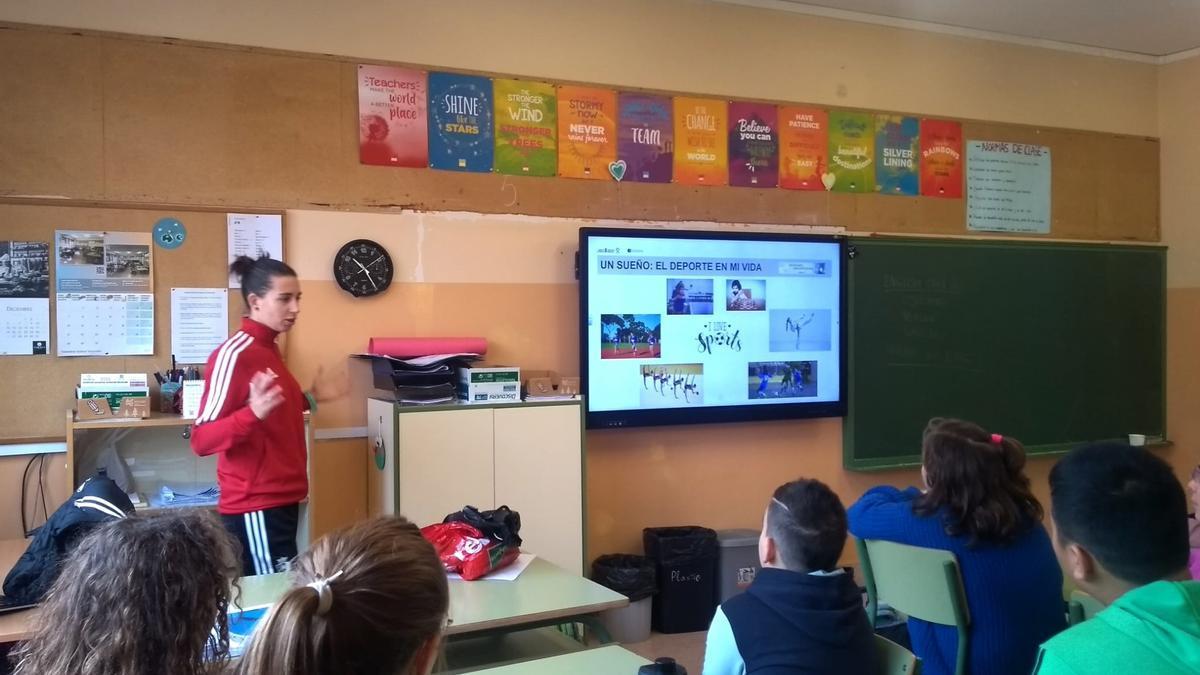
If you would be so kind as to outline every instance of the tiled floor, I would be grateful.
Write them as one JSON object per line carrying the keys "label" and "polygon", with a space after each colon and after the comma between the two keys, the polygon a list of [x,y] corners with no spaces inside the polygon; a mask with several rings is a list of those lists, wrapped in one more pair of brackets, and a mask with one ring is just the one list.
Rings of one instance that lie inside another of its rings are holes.
{"label": "tiled floor", "polygon": [[689,633],[669,634],[652,633],[650,639],[643,642],[621,645],[649,660],[666,656],[674,658],[676,662],[686,668],[688,675],[701,675],[707,631]]}

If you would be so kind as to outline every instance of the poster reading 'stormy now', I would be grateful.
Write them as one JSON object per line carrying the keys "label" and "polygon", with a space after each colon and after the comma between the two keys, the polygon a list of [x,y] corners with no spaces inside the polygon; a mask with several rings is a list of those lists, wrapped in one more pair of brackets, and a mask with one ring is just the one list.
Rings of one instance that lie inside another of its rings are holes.
{"label": "poster reading 'stormy now'", "polygon": [[617,158],[616,124],[617,112],[617,99],[615,90],[573,86],[560,86],[557,91],[558,103],[558,129],[559,145],[558,174],[563,177],[611,180],[609,174],[610,166]]}
{"label": "poster reading 'stormy now'", "polygon": [[428,134],[426,72],[393,67],[363,64],[358,66],[360,149],[360,163],[372,165],[422,167],[428,167]]}
{"label": "poster reading 'stormy now'", "polygon": [[496,143],[494,164],[497,172],[512,175],[555,176],[557,164],[557,109],[554,86],[548,83],[518,80],[497,79],[493,81],[495,105]]}

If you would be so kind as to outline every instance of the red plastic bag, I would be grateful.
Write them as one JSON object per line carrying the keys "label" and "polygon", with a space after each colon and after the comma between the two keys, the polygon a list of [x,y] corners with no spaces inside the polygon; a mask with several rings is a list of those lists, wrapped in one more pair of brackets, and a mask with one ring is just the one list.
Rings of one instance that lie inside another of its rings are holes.
{"label": "red plastic bag", "polygon": [[434,524],[421,529],[421,533],[434,547],[440,559],[447,571],[459,573],[464,580],[476,580],[515,561],[520,552],[519,547],[505,545],[483,535],[478,529],[460,522]]}

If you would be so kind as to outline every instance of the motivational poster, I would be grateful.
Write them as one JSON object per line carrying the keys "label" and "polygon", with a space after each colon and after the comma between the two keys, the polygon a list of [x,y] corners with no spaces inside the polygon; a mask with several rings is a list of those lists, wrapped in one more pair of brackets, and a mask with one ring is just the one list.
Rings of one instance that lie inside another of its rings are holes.
{"label": "motivational poster", "polygon": [[[828,113],[822,109],[798,106],[780,106],[778,114],[779,136],[780,140],[779,187],[800,190],[826,190],[822,175],[827,174],[828,141]],[[833,180],[833,173],[828,173],[829,179]]]}
{"label": "motivational poster", "polygon": [[495,150],[494,167],[497,172],[514,175],[551,176],[556,174],[557,156],[556,136],[557,126],[557,109],[554,86],[548,83],[518,80],[497,79],[493,81],[495,112]]}
{"label": "motivational poster", "polygon": [[865,193],[874,191],[874,126],[871,114],[839,111],[832,111],[829,115],[829,146],[831,179],[825,186],[836,192]]}
{"label": "motivational poster", "polygon": [[728,146],[729,150],[729,184],[733,186],[750,187],[776,187],[778,182],[779,144],[776,105],[733,101],[729,106]]}
{"label": "motivational poster", "polygon": [[395,67],[359,64],[358,71],[360,162],[364,164],[412,167],[428,167],[428,133],[426,72]]}
{"label": "motivational poster", "polygon": [[882,194],[914,196],[918,194],[918,150],[919,122],[918,118],[899,115],[880,114],[875,117],[876,183],[875,189]]}
{"label": "motivational poster", "polygon": [[1048,146],[992,141],[967,141],[966,169],[967,183],[967,227],[974,231],[985,231],[1046,234],[1050,232],[1051,202],[1051,154]]}
{"label": "motivational poster", "polygon": [[671,182],[674,144],[672,113],[672,99],[668,97],[623,92],[618,95],[618,161],[609,169],[614,179],[638,182],[666,183]]}
{"label": "motivational poster", "polygon": [[557,93],[558,115],[558,174],[563,177],[612,180],[609,166],[617,160],[617,99],[615,90],[573,86],[559,86]]}
{"label": "motivational poster", "polygon": [[962,198],[963,168],[962,154],[963,150],[962,128],[959,122],[942,120],[922,119],[920,125],[920,187],[922,196],[956,198]]}
{"label": "motivational poster", "polygon": [[492,85],[490,78],[435,72],[428,75],[429,103],[429,163],[432,168],[453,171],[488,172],[492,170],[494,152]]}
{"label": "motivational poster", "polygon": [[724,100],[682,97],[676,97],[674,101],[675,137],[677,146],[674,156],[674,181],[681,184],[694,185],[726,185],[728,178],[728,146],[726,137],[727,121],[727,104]]}

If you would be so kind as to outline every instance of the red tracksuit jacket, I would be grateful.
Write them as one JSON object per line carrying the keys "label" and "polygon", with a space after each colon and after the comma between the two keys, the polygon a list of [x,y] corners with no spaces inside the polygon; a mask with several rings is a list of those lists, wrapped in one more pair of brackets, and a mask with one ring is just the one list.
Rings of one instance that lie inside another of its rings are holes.
{"label": "red tracksuit jacket", "polygon": [[[221,492],[218,509],[221,514],[237,515],[301,502],[308,494],[307,461],[303,415],[310,405],[301,388],[284,364],[276,344],[277,332],[246,317],[241,329],[220,346],[208,359],[205,384],[191,439],[192,450],[199,456],[218,454],[217,475]],[[248,405],[249,384],[255,373],[268,370],[276,373],[275,383],[283,389],[283,401],[261,421]]]}

